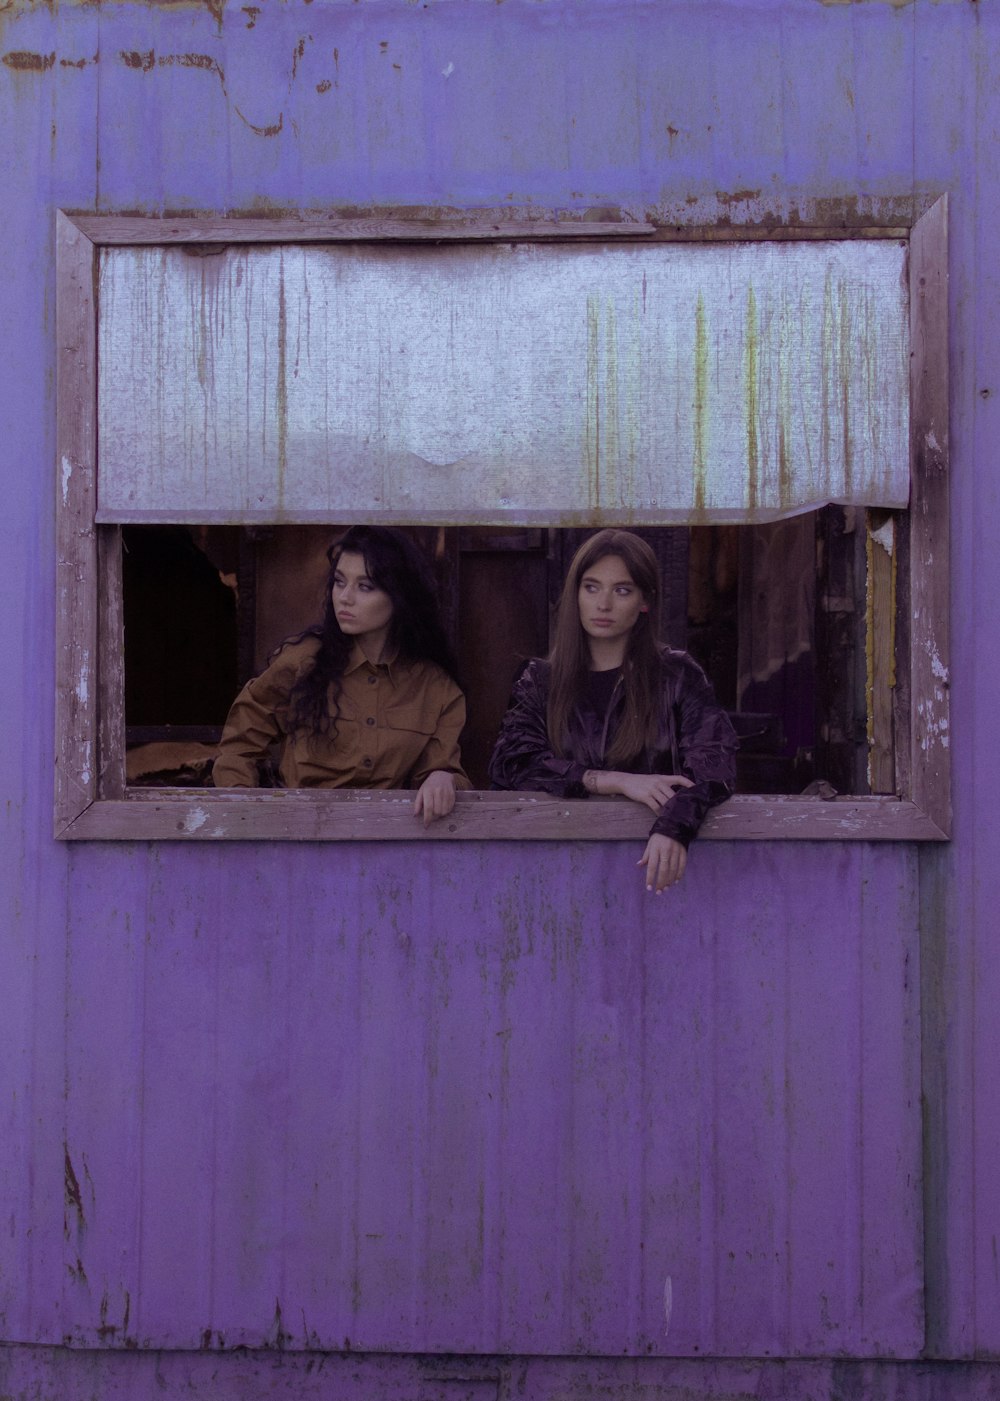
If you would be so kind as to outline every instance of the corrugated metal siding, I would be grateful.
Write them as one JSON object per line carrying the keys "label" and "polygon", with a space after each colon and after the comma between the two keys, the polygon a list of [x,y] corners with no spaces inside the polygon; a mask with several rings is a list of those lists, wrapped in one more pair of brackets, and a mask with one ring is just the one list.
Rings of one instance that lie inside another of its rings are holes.
{"label": "corrugated metal siding", "polygon": [[[2,285],[5,478],[1,702],[9,733],[1,888],[0,1330],[7,1338],[97,1343],[237,1341],[406,1348],[906,1354],[921,1348],[918,1113],[914,970],[922,937],[930,1346],[942,1356],[1000,1350],[995,1013],[1000,967],[994,935],[1000,890],[991,801],[1000,784],[994,728],[997,496],[992,469],[1000,313],[993,238],[998,205],[997,9],[966,0],[834,5],[815,0],[679,3],[329,4],[271,6],[17,5],[0,18],[7,272]],[[953,848],[917,858],[913,850],[719,844],[695,851],[684,889],[662,902],[640,898],[626,851],[614,848],[206,849],[58,847],[49,839],[52,585],[52,208],[148,212],[399,204],[623,205],[677,220],[906,217],[913,196],[952,190],[955,825]],[[675,1304],[666,1335],[662,1286],[670,1274]]]}
{"label": "corrugated metal siding", "polygon": [[[608,845],[430,851],[402,869],[394,845],[357,856],[318,847],[286,853],[278,864],[255,847],[249,870],[226,853],[163,848],[134,881],[130,851],[105,856],[118,896],[79,897],[70,923],[67,1140],[82,1207],[70,1220],[69,1258],[81,1261],[65,1287],[65,1330],[80,1342],[135,1340],[140,1346],[285,1343],[290,1346],[431,1351],[741,1355],[913,1353],[921,1341],[916,925],[912,885],[893,851],[816,851],[793,873],[766,854],[753,871],[735,844],[716,862],[695,861],[684,893],[651,901],[635,879],[633,851]],[[812,907],[816,869],[846,894]],[[726,891],[739,884],[754,914],[733,922]]]}

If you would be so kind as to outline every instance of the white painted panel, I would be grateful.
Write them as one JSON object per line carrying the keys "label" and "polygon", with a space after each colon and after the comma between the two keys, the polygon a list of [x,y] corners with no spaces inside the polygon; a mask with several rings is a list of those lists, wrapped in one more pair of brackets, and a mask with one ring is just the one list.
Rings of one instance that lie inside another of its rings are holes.
{"label": "white painted panel", "polygon": [[551,523],[768,519],[830,501],[905,506],[908,498],[908,346],[904,246],[893,241],[695,245],[584,245],[233,247],[202,257],[180,248],[115,248],[101,253],[99,518],[106,520],[350,520],[380,514],[404,520]]}

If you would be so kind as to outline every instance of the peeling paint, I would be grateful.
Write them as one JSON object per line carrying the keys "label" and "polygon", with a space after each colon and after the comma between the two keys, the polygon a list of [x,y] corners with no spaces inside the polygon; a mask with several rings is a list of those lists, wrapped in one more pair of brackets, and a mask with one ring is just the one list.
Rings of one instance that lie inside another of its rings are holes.
{"label": "peeling paint", "polygon": [[69,489],[73,472],[73,466],[71,461],[67,456],[63,456],[61,463],[61,478],[62,500],[64,506],[68,504],[68,497]]}
{"label": "peeling paint", "polygon": [[82,655],[79,676],[75,690],[75,694],[77,701],[81,707],[87,707],[89,700],[90,654],[85,650]]}
{"label": "peeling paint", "polygon": [[192,834],[204,826],[208,819],[208,815],[202,807],[196,807],[186,815],[181,825],[182,830],[189,834]]}
{"label": "peeling paint", "polygon": [[92,742],[88,740],[83,744],[80,778],[80,782],[85,789],[90,787],[92,775]]}
{"label": "peeling paint", "polygon": [[871,532],[871,540],[884,548],[889,555],[893,555],[895,536],[895,528],[893,519],[889,518],[882,526]]}
{"label": "peeling paint", "polygon": [[927,648],[927,653],[930,660],[932,673],[936,679],[942,682],[946,685],[949,683],[949,670],[942,662],[936,647],[930,643]]}

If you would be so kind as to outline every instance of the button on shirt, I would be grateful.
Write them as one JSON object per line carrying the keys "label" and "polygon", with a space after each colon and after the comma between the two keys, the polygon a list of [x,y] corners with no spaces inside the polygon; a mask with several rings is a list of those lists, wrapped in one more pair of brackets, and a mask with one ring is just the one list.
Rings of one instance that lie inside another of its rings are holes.
{"label": "button on shirt", "polygon": [[280,745],[279,773],[288,788],[330,787],[417,788],[433,770],[452,773],[457,789],[472,787],[460,765],[459,737],[465,722],[465,699],[457,684],[434,662],[394,660],[373,665],[356,644],[342,680],[336,723],[327,734],[288,734],[288,699],[298,679],[312,666],[320,642],[311,638],[285,646],[261,675],[248,683],[232,704],[212,774],[217,787],[253,787],[259,785],[258,764],[273,745]]}

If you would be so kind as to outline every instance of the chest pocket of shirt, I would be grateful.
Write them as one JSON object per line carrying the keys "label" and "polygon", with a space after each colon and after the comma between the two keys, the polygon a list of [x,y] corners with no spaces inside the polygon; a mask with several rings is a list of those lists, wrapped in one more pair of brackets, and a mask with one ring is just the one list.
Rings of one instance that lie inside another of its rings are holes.
{"label": "chest pocket of shirt", "polygon": [[434,734],[436,726],[436,717],[432,718],[425,709],[412,702],[407,702],[387,709],[383,718],[383,722],[387,729],[402,732],[408,732],[419,738],[421,749],[428,738]]}

